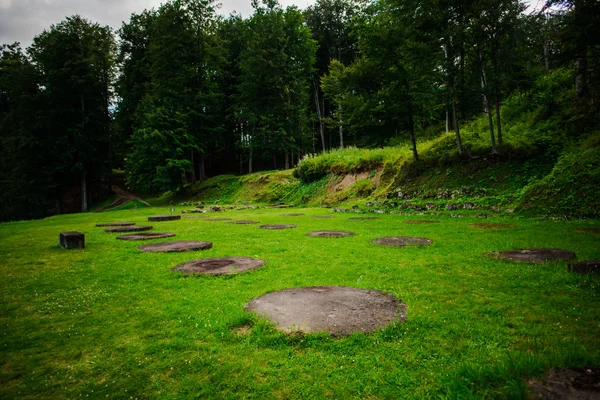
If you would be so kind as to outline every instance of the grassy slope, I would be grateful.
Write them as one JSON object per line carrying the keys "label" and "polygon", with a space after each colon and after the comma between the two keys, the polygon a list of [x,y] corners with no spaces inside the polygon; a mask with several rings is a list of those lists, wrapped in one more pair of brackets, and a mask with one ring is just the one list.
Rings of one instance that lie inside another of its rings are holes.
{"label": "grassy slope", "polygon": [[[523,395],[523,379],[555,366],[580,366],[600,363],[600,344],[597,339],[600,310],[599,279],[568,274],[564,262],[546,265],[514,264],[484,257],[482,253],[517,247],[558,247],[575,251],[580,259],[600,259],[597,234],[572,232],[575,228],[600,227],[599,221],[541,221],[497,218],[486,221],[516,223],[513,230],[480,230],[467,225],[481,219],[441,217],[441,224],[403,225],[406,216],[386,215],[375,221],[350,221],[343,213],[327,220],[308,217],[329,212],[322,209],[305,209],[302,217],[277,217],[281,210],[229,211],[225,215],[236,219],[256,219],[263,223],[294,222],[299,228],[282,231],[263,231],[255,225],[242,226],[194,219],[157,223],[156,230],[177,232],[177,239],[212,240],[214,248],[201,253],[165,254],[140,253],[135,249],[140,243],[119,241],[94,224],[117,220],[147,223],[147,216],[169,212],[163,207],[94,214],[64,215],[43,220],[0,224],[0,290],[2,297],[0,304],[0,398],[194,398],[201,397],[252,398],[448,398],[517,397]],[[324,335],[286,336],[242,309],[253,297],[284,288],[317,285],[342,285],[390,292],[408,305],[408,320],[370,335],[359,334],[337,340]],[[265,268],[234,277],[182,277],[168,271],[177,264],[195,258],[233,255],[259,257],[269,262]],[[430,248],[389,249],[372,245],[369,239],[390,235],[427,236],[435,241]],[[59,231],[78,230],[86,234],[86,250],[64,251],[56,245]],[[319,229],[340,229],[356,231],[355,237],[333,239],[305,237],[306,232]],[[236,334],[240,326],[250,327],[246,335]]]}

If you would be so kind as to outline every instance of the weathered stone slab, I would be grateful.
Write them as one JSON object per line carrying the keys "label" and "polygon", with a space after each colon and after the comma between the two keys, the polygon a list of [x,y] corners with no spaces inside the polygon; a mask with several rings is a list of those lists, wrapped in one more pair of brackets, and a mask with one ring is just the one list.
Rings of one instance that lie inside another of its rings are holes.
{"label": "weathered stone slab", "polygon": [[337,286],[321,286],[317,287],[301,287],[272,292],[254,299],[246,305],[245,309],[260,316],[264,316],[276,325],[277,329],[287,332],[301,331],[306,333],[317,332],[328,332],[334,336],[344,336],[359,332],[368,333],[396,322],[404,321],[406,317],[406,306],[393,295],[371,290]]}
{"label": "weathered stone slab", "polygon": [[372,242],[379,245],[383,246],[394,247],[413,247],[411,246],[422,247],[427,246],[432,244],[434,242],[432,240],[425,238],[418,237],[400,236],[395,236],[393,237],[386,237],[373,239]]}
{"label": "weathered stone slab", "polygon": [[528,383],[529,390],[533,393],[532,399],[563,400],[589,400],[600,399],[600,367],[588,367],[586,368],[557,368],[549,371],[543,380],[530,380]]}
{"label": "weathered stone slab", "polygon": [[240,224],[244,225],[249,224],[255,224],[259,223],[259,221],[249,220],[240,220],[236,221],[226,223],[228,224]]}
{"label": "weathered stone slab", "polygon": [[81,249],[85,248],[85,237],[83,233],[76,231],[67,231],[59,233],[59,243],[62,248],[67,249]]}
{"label": "weathered stone slab", "polygon": [[263,225],[259,226],[260,229],[275,230],[279,230],[286,229],[295,228],[298,226],[294,224],[265,224],[267,225]]}
{"label": "weathered stone slab", "polygon": [[589,274],[596,273],[594,274],[600,273],[600,260],[591,260],[589,261],[585,261],[573,263],[568,263],[568,268],[569,272],[572,272],[580,274]]}
{"label": "weathered stone slab", "polygon": [[212,258],[193,260],[179,265],[173,268],[171,271],[176,272],[181,272],[187,275],[194,274],[221,275],[232,275],[247,271],[256,269],[264,265],[266,262],[260,259],[247,257],[225,257],[221,258]]}
{"label": "weathered stone slab", "polygon": [[180,215],[159,215],[155,216],[152,216],[148,217],[148,221],[153,222],[158,222],[167,221],[178,220],[182,219]]}
{"label": "weathered stone slab", "polygon": [[308,232],[305,236],[317,237],[331,237],[336,238],[341,237],[352,236],[356,234],[354,232],[346,231],[323,230],[319,231]]}
{"label": "weathered stone slab", "polygon": [[533,262],[540,263],[572,260],[576,258],[575,253],[566,250],[550,248],[535,248],[531,249],[511,250],[500,251],[496,253],[487,254],[490,256],[517,262]]}
{"label": "weathered stone slab", "polygon": [[109,228],[105,229],[105,232],[112,233],[133,232],[138,232],[151,230],[154,227],[150,226],[122,226],[124,227]]}
{"label": "weathered stone slab", "polygon": [[299,213],[289,213],[285,214],[279,214],[279,216],[302,216],[305,214]]}
{"label": "weathered stone slab", "polygon": [[132,234],[118,236],[117,239],[122,240],[145,240],[163,238],[171,237],[175,236],[175,233],[165,232],[144,232],[140,233]]}
{"label": "weathered stone slab", "polygon": [[137,249],[141,251],[148,252],[182,252],[187,251],[206,250],[212,248],[212,242],[190,241],[172,241],[170,242],[164,242],[156,243],[140,246]]}
{"label": "weathered stone slab", "polygon": [[440,221],[436,220],[406,220],[402,222],[406,224],[427,224],[436,223],[440,223]]}
{"label": "weathered stone slab", "polygon": [[348,218],[348,220],[375,220],[380,218],[378,217],[350,217],[352,218]]}
{"label": "weathered stone slab", "polygon": [[111,227],[130,226],[135,225],[135,222],[112,222],[108,223],[104,223],[96,224],[96,227]]}

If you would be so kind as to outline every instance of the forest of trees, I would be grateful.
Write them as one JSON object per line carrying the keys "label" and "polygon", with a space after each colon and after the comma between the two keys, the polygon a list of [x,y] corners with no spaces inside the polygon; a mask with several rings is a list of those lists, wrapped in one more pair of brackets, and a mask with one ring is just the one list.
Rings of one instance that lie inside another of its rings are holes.
{"label": "forest of trees", "polygon": [[460,124],[484,112],[489,120],[490,153],[503,152],[501,105],[511,93],[527,93],[536,79],[559,67],[571,68],[577,96],[591,104],[598,97],[600,4],[594,0],[549,1],[542,12],[525,14],[526,5],[518,0],[319,0],[305,11],[292,7],[284,9],[274,0],[252,1],[255,13],[245,20],[235,14],[225,18],[218,15],[211,0],[172,0],[155,9],[135,14],[116,31],[74,15],[38,34],[29,48],[23,50],[18,43],[1,46],[0,60],[0,220],[41,217],[64,212],[83,211],[112,184],[113,169],[125,170],[126,184],[136,192],[157,194],[203,180],[207,176],[294,167],[303,156],[346,146],[371,147],[410,143],[416,160],[418,137],[432,131],[455,131],[458,153],[462,152]]}

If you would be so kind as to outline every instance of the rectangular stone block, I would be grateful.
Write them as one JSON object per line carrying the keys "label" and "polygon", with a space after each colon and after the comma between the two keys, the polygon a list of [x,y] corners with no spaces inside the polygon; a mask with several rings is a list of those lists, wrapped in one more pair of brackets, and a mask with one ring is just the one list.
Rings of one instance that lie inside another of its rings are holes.
{"label": "rectangular stone block", "polygon": [[59,236],[59,243],[62,248],[69,249],[83,249],[85,246],[85,237],[83,233],[75,231],[69,231],[67,232],[61,232]]}

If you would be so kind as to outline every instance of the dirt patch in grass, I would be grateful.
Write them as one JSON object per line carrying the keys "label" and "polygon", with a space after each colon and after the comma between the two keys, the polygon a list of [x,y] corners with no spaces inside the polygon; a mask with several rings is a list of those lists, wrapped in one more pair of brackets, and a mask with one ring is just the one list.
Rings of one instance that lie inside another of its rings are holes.
{"label": "dirt patch in grass", "polygon": [[600,399],[600,368],[595,367],[589,368],[576,368],[554,369],[549,372],[543,380],[532,380],[528,382],[529,389],[533,394],[533,399],[568,400],[587,400]]}
{"label": "dirt patch in grass", "polygon": [[105,232],[113,233],[132,232],[138,232],[150,230],[154,227],[151,226],[124,226],[120,227],[112,228],[105,229]]}
{"label": "dirt patch in grass", "polygon": [[504,228],[513,228],[516,226],[512,224],[492,223],[471,223],[470,226],[474,227],[487,229]]}
{"label": "dirt patch in grass", "polygon": [[154,222],[169,221],[176,220],[180,220],[182,216],[178,215],[159,215],[155,216],[152,216],[148,217],[148,221]]}
{"label": "dirt patch in grass", "polygon": [[235,335],[242,336],[246,336],[251,333],[252,325],[241,325],[243,326],[239,326],[232,329],[232,331]]}
{"label": "dirt patch in grass", "polygon": [[373,220],[380,219],[377,217],[350,217],[352,218],[348,218],[348,220]]}
{"label": "dirt patch in grass", "polygon": [[176,272],[181,272],[187,275],[194,274],[225,275],[230,275],[256,269],[264,265],[266,262],[260,259],[247,257],[224,257],[222,258],[212,258],[193,260],[179,265],[173,268],[171,271]]}
{"label": "dirt patch in grass", "polygon": [[354,232],[346,231],[341,231],[323,230],[319,230],[321,231],[317,231],[309,232],[305,235],[307,236],[316,237],[331,237],[335,238],[339,237],[352,236],[356,234]]}
{"label": "dirt patch in grass", "polygon": [[141,251],[148,252],[182,252],[187,251],[206,250],[212,248],[212,242],[190,241],[173,241],[171,242],[164,242],[156,243],[140,246],[137,249]]}
{"label": "dirt patch in grass", "polygon": [[404,321],[406,317],[406,306],[394,296],[377,291],[337,286],[320,286],[287,289],[266,294],[255,299],[248,303],[245,309],[258,315],[263,316],[275,323],[278,329],[287,332],[301,331],[306,333],[317,332],[328,332],[334,336],[345,336],[357,332],[371,332],[379,328],[384,327],[395,321]]}
{"label": "dirt patch in grass", "polygon": [[579,229],[573,230],[574,232],[583,233],[589,233],[600,234],[600,228],[583,228]]}
{"label": "dirt patch in grass", "polygon": [[378,245],[392,247],[407,247],[411,246],[422,247],[430,245],[434,242],[430,239],[418,237],[400,236],[396,236],[392,237],[386,237],[373,239],[372,242]]}
{"label": "dirt patch in grass", "polygon": [[96,224],[96,227],[112,227],[110,226],[117,227],[130,226],[135,225],[135,222],[112,222],[108,223],[104,223]]}
{"label": "dirt patch in grass", "polygon": [[511,250],[500,251],[496,253],[490,253],[489,256],[517,262],[532,262],[541,263],[575,259],[576,257],[575,253],[567,250],[548,248],[535,248],[531,249]]}
{"label": "dirt patch in grass", "polygon": [[436,223],[440,223],[440,221],[436,220],[407,220],[402,223],[409,224],[425,224]]}
{"label": "dirt patch in grass", "polygon": [[122,240],[144,240],[164,238],[171,237],[175,236],[175,233],[165,232],[149,232],[147,233],[140,233],[118,236],[117,239]]}
{"label": "dirt patch in grass", "polygon": [[238,220],[240,221],[229,222],[226,224],[243,224],[241,225],[250,224],[255,224],[259,223],[259,221],[247,220]]}
{"label": "dirt patch in grass", "polygon": [[268,224],[266,225],[262,225],[258,228],[270,230],[279,230],[286,229],[295,228],[298,226],[294,224]]}

